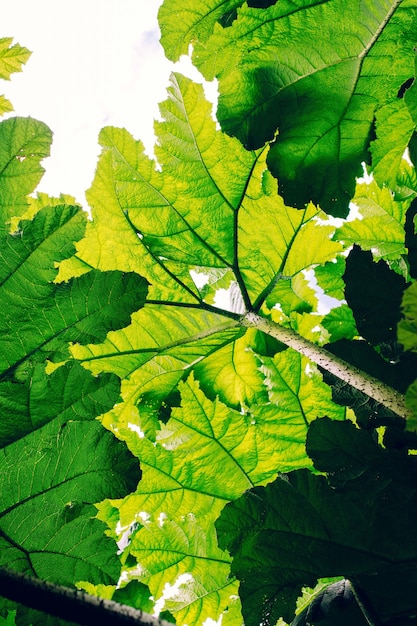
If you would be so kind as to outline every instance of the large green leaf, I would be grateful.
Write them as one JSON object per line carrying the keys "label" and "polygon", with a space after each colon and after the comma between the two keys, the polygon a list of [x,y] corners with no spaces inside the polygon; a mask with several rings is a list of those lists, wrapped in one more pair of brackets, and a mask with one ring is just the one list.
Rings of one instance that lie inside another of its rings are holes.
{"label": "large green leaf", "polygon": [[[326,2],[277,2],[265,9],[251,8],[244,4],[237,11],[237,18],[225,28],[214,20],[223,6],[218,2],[211,2],[212,13],[207,10],[207,3],[201,0],[191,6],[184,0],[166,0],[159,19],[162,29],[167,28],[167,34],[163,41],[168,56],[176,59],[189,43],[194,44],[193,61],[206,78],[219,78],[219,96],[218,118],[223,130],[237,136],[248,149],[258,148],[268,141],[274,141],[268,159],[270,169],[278,178],[280,190],[288,204],[302,207],[311,199],[329,213],[342,216],[347,214],[349,201],[354,193],[355,177],[361,173],[361,161],[367,160],[375,111],[395,101],[401,85],[414,74],[414,44],[416,37],[416,2],[373,0],[349,2],[330,0]],[[395,143],[389,115],[385,123],[381,112],[377,128],[382,138],[391,133],[390,142]],[[378,156],[378,175],[391,173],[391,161],[385,164]],[[407,140],[401,123],[397,131],[397,144],[405,148]],[[174,10],[185,16],[181,25],[172,27]],[[200,12],[204,12],[207,19],[201,20]]]}
{"label": "large green leaf", "polygon": [[[239,412],[229,408],[217,400],[213,402],[204,396],[191,377],[179,386],[181,394],[181,407],[173,408],[171,417],[158,433],[155,444],[144,436],[133,422],[118,432],[127,442],[132,452],[140,458],[143,476],[136,492],[119,505],[119,517],[114,519],[114,528],[126,530],[139,522],[140,528],[131,534],[126,552],[137,557],[141,580],[147,583],[155,599],[160,598],[166,583],[173,584],[180,575],[189,575],[176,596],[169,601],[168,609],[176,611],[178,619],[193,622],[199,614],[214,617],[224,611],[237,591],[234,581],[228,581],[230,560],[217,548],[213,531],[213,523],[224,505],[254,485],[263,483],[275,476],[278,468],[283,464],[294,464],[290,451],[279,449],[279,438],[274,430],[279,420],[270,407],[269,414],[258,418],[250,412]],[[108,519],[107,509],[103,507],[103,519]]]}
{"label": "large green leaf", "polygon": [[385,620],[417,609],[413,589],[416,583],[415,568],[417,553],[414,530],[416,522],[416,459],[382,449],[375,442],[371,433],[359,430],[349,422],[339,423],[328,420],[319,420],[312,425],[308,441],[308,449],[318,470],[328,472],[328,477],[314,475],[306,470],[291,473],[265,487],[257,487],[225,507],[216,525],[221,547],[227,548],[233,557],[232,570],[240,580],[240,592],[245,623],[249,626],[261,623],[274,624],[281,615],[288,621],[292,620],[296,599],[303,585],[313,586],[318,577],[343,575],[357,584],[380,619]]}
{"label": "large green leaf", "polygon": [[[258,349],[250,337],[240,340],[239,316],[244,309],[280,305],[289,314],[292,304],[310,312],[319,304],[303,273],[316,264],[332,260],[343,250],[342,244],[331,239],[336,227],[326,222],[326,216],[311,205],[301,212],[287,207],[276,193],[274,182],[266,169],[265,151],[247,152],[236,141],[217,131],[201,87],[179,75],[173,75],[168,100],[160,106],[164,120],[156,124],[158,140],[155,150],[161,172],[144,153],[142,146],[122,130],[105,129],[100,137],[104,147],[94,183],[88,194],[94,220],[88,225],[86,239],[78,244],[77,260],[102,269],[135,270],[151,282],[146,307],[136,315],[130,328],[109,337],[107,344],[73,349],[73,355],[96,373],[110,371],[129,379],[123,394],[131,407],[147,397],[150,384],[155,401],[161,394],[155,382],[158,377],[162,395],[167,395],[191,366],[195,366],[203,387],[235,406],[250,404],[264,392],[256,361],[247,351]],[[230,311],[231,305],[213,306],[219,270],[224,280],[219,286],[235,288],[239,295],[240,308]],[[197,287],[196,273],[214,276],[210,288]],[[321,228],[315,228],[321,218]]]}
{"label": "large green leaf", "polygon": [[44,124],[31,118],[11,118],[0,122],[0,228],[3,229],[5,224],[7,229],[10,218],[23,215],[28,205],[27,195],[33,192],[40,180],[44,170],[40,164],[41,160],[49,155],[52,134],[49,128]]}
{"label": "large green leaf", "polygon": [[[0,403],[1,409],[0,446],[20,437],[59,415],[66,415],[70,406],[77,413],[77,401],[82,405],[98,402],[103,409],[110,408],[117,397],[117,384],[114,376],[93,379],[87,371],[71,366],[63,372],[56,372],[48,379],[42,362],[47,358],[57,361],[68,358],[68,342],[80,342],[103,341],[109,330],[123,326],[129,322],[131,312],[141,306],[146,294],[146,281],[135,274],[123,274],[117,271],[104,273],[93,271],[67,283],[57,284],[52,282],[57,274],[56,261],[70,256],[74,251],[74,241],[84,234],[86,216],[78,207],[59,205],[44,208],[37,212],[33,220],[20,222],[18,231],[11,234],[3,233],[0,274],[0,331],[3,339],[0,357]],[[72,397],[68,396],[70,390],[77,391]],[[93,399],[98,392],[97,401]]]}
{"label": "large green leaf", "polygon": [[357,217],[344,223],[337,231],[337,238],[342,240],[349,244],[357,244],[364,250],[371,250],[375,260],[384,259],[391,263],[400,260],[406,253],[404,231],[407,210],[410,204],[411,198],[404,200],[397,200],[391,190],[387,187],[381,188],[373,181],[368,184],[363,183],[357,186],[356,193],[353,201],[359,211]]}
{"label": "large green leaf", "polygon": [[2,487],[0,499],[0,565],[64,585],[73,585],[76,580],[113,583],[117,580],[120,564],[113,541],[105,536],[103,524],[95,518],[96,511],[93,504],[107,496],[119,497],[135,487],[139,477],[138,464],[128,452],[124,445],[103,429],[97,421],[69,421],[63,424],[56,420],[0,451],[0,470],[2,478]]}

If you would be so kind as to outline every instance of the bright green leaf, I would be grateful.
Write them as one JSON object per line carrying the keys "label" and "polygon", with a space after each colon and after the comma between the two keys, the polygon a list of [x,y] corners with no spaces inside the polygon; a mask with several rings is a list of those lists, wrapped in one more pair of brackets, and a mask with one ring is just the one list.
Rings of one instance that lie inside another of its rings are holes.
{"label": "bright green leaf", "polygon": [[336,237],[348,244],[356,243],[364,250],[371,250],[375,260],[384,259],[388,261],[395,260],[406,254],[404,228],[406,214],[411,198],[404,201],[396,201],[392,191],[386,187],[381,190],[375,182],[358,185],[357,191],[353,201],[359,210],[359,216],[354,220],[345,222],[342,227],[337,230]]}
{"label": "bright green leaf", "polygon": [[[185,0],[165,0],[165,9],[160,12],[161,25],[166,23],[164,16],[180,10],[187,13],[188,26],[174,28],[182,34],[181,48],[172,42],[172,36],[164,43],[168,54],[176,57],[190,43],[194,44],[193,61],[207,79],[219,78],[219,99],[218,118],[222,127],[227,133],[237,136],[248,149],[258,148],[268,141],[274,141],[268,159],[269,167],[279,181],[279,188],[288,204],[301,207],[311,200],[333,215],[347,215],[349,199],[353,196],[356,176],[360,174],[362,161],[367,160],[374,114],[377,109],[394,100],[401,85],[414,74],[414,58],[413,47],[416,37],[415,3],[388,2],[369,0],[365,3],[337,0],[321,3],[305,0],[296,6],[291,2],[277,2],[265,10],[243,6],[237,12],[237,17],[226,29],[218,23],[199,21],[199,12],[207,9],[205,0],[194,3],[192,12]],[[213,31],[209,38],[207,30]]]}
{"label": "bright green leaf", "polygon": [[353,339],[358,336],[355,320],[351,309],[345,304],[342,305],[331,310],[330,313],[325,316],[321,323],[324,328],[329,332],[329,342],[334,342],[340,339]]}
{"label": "bright green leaf", "polygon": [[0,39],[0,78],[8,80],[10,79],[10,75],[15,72],[21,71],[23,64],[27,61],[31,54],[29,50],[17,44],[12,45],[13,38],[5,37]]}
{"label": "bright green leaf", "polygon": [[0,116],[2,116],[6,113],[14,111],[13,106],[9,100],[4,96],[0,94]]}
{"label": "bright green leaf", "polygon": [[216,22],[226,14],[232,11],[242,4],[243,0],[209,0],[203,3],[186,4],[181,0],[172,0],[168,2],[164,2],[160,8],[158,16],[162,33],[161,42],[164,47],[167,58],[173,61],[178,61],[181,55],[188,53],[189,43],[197,39],[205,42],[212,32]]}
{"label": "bright green leaf", "polygon": [[371,143],[372,161],[372,171],[375,178],[380,186],[386,184],[393,188],[395,188],[399,167],[405,151],[417,124],[412,119],[404,100],[399,99],[382,107],[376,114],[376,127],[377,139]]}
{"label": "bright green leaf", "polygon": [[268,391],[269,403],[259,404],[253,410],[254,420],[260,429],[264,430],[274,437],[275,441],[274,449],[279,459],[279,471],[286,471],[310,465],[305,449],[305,440],[309,424],[318,417],[329,416],[333,419],[345,419],[345,410],[332,402],[330,390],[322,381],[320,374],[314,369],[306,358],[291,350],[287,350],[276,355],[273,359],[263,357],[261,370],[265,376],[265,381]]}
{"label": "bright green leaf", "polygon": [[5,222],[6,226],[13,216],[22,216],[28,205],[27,195],[33,192],[40,180],[44,170],[40,164],[41,160],[49,155],[52,133],[46,125],[31,118],[10,118],[0,123],[0,223],[2,229]]}
{"label": "bright green leaf", "polygon": [[[143,476],[137,491],[120,504],[120,525],[124,530],[136,522],[141,525],[130,540],[128,550],[137,556],[141,578],[150,588],[153,595],[159,597],[166,582],[173,583],[180,574],[190,574],[192,578],[184,587],[181,609],[185,609],[184,620],[201,611],[205,615],[214,617],[213,606],[218,605],[217,611],[223,611],[236,591],[233,583],[228,584],[229,559],[219,551],[214,542],[212,523],[226,502],[237,497],[253,485],[263,483],[272,478],[283,464],[289,463],[288,454],[279,449],[276,429],[279,419],[270,410],[270,416],[263,415],[259,420],[250,412],[239,412],[229,408],[217,400],[213,402],[206,398],[193,380],[190,378],[179,386],[182,398],[181,407],[173,407],[170,419],[157,435],[156,443],[152,443],[131,424],[120,433],[134,453],[140,457]],[[195,533],[198,533],[200,544],[195,543]],[[182,547],[174,548],[179,541]],[[167,608],[175,610],[170,603]],[[199,559],[195,553],[199,549]]]}

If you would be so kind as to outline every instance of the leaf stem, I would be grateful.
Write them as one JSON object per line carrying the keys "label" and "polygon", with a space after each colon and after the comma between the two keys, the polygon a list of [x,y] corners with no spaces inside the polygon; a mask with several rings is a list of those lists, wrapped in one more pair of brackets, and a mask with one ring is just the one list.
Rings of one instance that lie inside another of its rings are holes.
{"label": "leaf stem", "polygon": [[411,413],[406,406],[404,396],[392,388],[336,356],[299,335],[291,329],[286,328],[254,312],[248,312],[240,318],[241,325],[250,328],[255,328],[273,337],[307,357],[318,365],[367,395],[391,410],[398,415],[404,418],[410,417]]}
{"label": "leaf stem", "polygon": [[0,584],[1,596],[56,617],[88,626],[129,626],[173,626],[169,622],[150,615],[132,607],[96,597],[79,590],[61,586],[56,584],[27,576],[21,573],[5,569],[0,569]]}

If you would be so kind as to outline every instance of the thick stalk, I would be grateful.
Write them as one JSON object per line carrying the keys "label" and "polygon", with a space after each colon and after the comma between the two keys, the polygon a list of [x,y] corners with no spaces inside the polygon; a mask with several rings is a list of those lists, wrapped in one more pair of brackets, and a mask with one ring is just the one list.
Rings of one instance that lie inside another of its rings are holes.
{"label": "thick stalk", "polygon": [[0,568],[0,595],[6,598],[40,611],[68,621],[75,622],[84,626],[173,626],[168,622],[157,618],[126,605],[122,605],[112,601],[104,600],[81,591],[57,585],[42,580],[29,577],[21,573]]}
{"label": "thick stalk", "polygon": [[254,312],[249,312],[241,317],[240,322],[243,326],[257,329],[273,337],[307,357],[321,367],[345,382],[359,390],[391,410],[398,415],[404,418],[408,418],[411,414],[406,406],[404,396],[397,391],[371,376],[297,334],[292,330],[284,327]]}

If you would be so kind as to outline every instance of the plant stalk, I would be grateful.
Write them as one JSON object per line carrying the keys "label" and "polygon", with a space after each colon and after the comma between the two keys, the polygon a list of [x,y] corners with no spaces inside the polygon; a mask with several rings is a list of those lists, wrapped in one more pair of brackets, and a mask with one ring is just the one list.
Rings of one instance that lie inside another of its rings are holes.
{"label": "plant stalk", "polygon": [[169,622],[157,618],[134,608],[113,601],[101,599],[79,590],[65,587],[27,576],[22,573],[0,568],[0,595],[8,599],[29,607],[65,620],[75,622],[83,626],[172,626]]}
{"label": "plant stalk", "polygon": [[302,337],[292,330],[284,327],[254,312],[248,312],[240,318],[240,324],[245,327],[257,329],[271,336],[305,356],[321,367],[345,382],[354,387],[391,410],[396,414],[406,419],[411,416],[411,411],[406,407],[404,396],[399,392],[333,354],[321,347]]}

